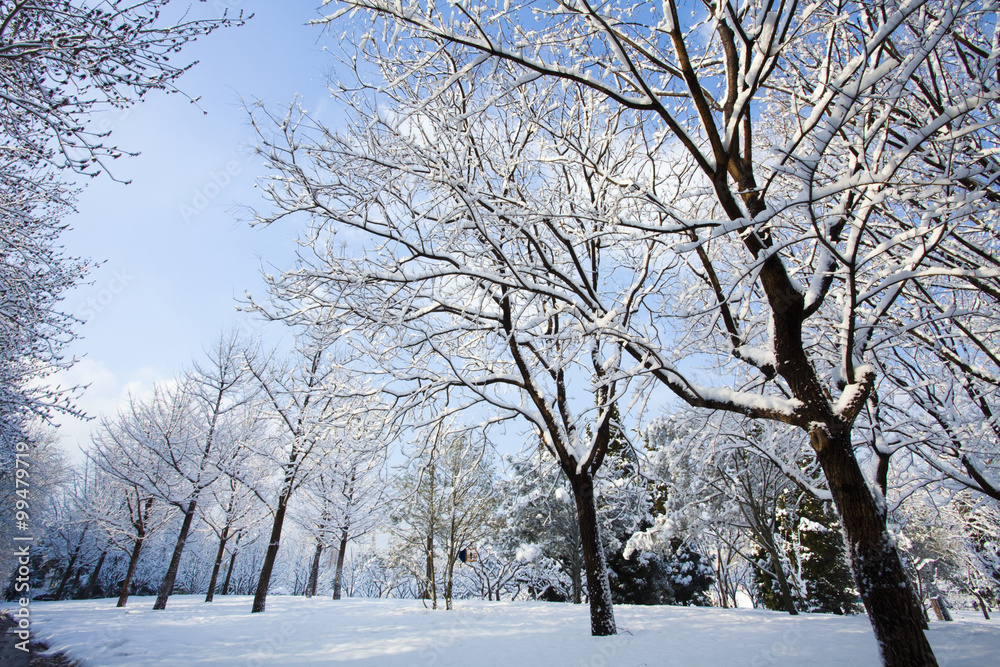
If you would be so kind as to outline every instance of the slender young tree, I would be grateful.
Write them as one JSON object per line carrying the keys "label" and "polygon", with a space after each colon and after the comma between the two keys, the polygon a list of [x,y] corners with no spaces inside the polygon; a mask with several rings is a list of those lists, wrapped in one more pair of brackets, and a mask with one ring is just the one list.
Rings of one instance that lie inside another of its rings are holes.
{"label": "slender young tree", "polygon": [[[489,442],[475,442],[469,432],[452,433],[444,427],[441,432],[432,436],[434,444],[427,450],[422,449],[397,481],[397,497],[394,501],[391,517],[396,527],[396,534],[409,549],[421,553],[427,565],[423,584],[435,610],[439,593],[444,599],[446,609],[451,609],[454,595],[455,569],[461,550],[473,548],[485,539],[500,501],[500,497]],[[436,565],[439,553],[442,563],[440,569]]]}
{"label": "slender young tree", "polygon": [[240,409],[247,406],[253,394],[248,393],[246,383],[248,372],[241,362],[248,356],[245,344],[234,333],[221,335],[210,351],[206,363],[196,364],[186,383],[189,394],[188,408],[198,420],[199,437],[182,452],[170,451],[171,458],[180,462],[178,468],[190,492],[180,506],[183,518],[168,568],[159,588],[154,610],[164,609],[173,590],[183,552],[202,492],[212,485],[240,449],[248,445],[256,424],[240,418]]}
{"label": "slender young tree", "polygon": [[[147,540],[173,518],[175,508],[161,499],[158,495],[147,490],[136,481],[141,477],[131,470],[124,460],[108,461],[101,458],[117,455],[114,447],[95,447],[88,454],[98,472],[96,492],[88,496],[86,507],[88,512],[109,536],[110,544],[127,555],[128,561],[126,572],[119,588],[118,607],[126,606],[135,574]],[[157,463],[151,456],[144,463],[152,468]]]}
{"label": "slender young tree", "polygon": [[[242,534],[253,529],[265,512],[256,491],[245,484],[234,476],[228,475],[224,480],[216,483],[211,490],[214,502],[212,506],[202,513],[202,518],[218,539],[218,544],[205,600],[207,602],[213,601],[227,547],[231,540],[238,540]],[[245,468],[242,471],[242,477],[253,473]],[[231,571],[233,562],[228,565]],[[236,552],[235,548],[232,552],[234,557]],[[247,465],[246,459],[241,463]]]}
{"label": "slender young tree", "polygon": [[279,551],[284,522],[294,493],[308,478],[310,473],[318,466],[325,451],[325,444],[339,426],[343,427],[354,416],[367,412],[364,407],[349,399],[350,388],[344,385],[344,376],[335,356],[334,339],[320,329],[307,327],[297,337],[294,355],[286,364],[273,359],[247,358],[247,366],[267,400],[269,417],[283,444],[276,454],[280,475],[276,496],[271,504],[272,522],[265,558],[259,575],[252,612],[263,612],[275,562]]}
{"label": "slender young tree", "polygon": [[303,502],[303,518],[299,521],[314,537],[316,544],[306,595],[315,595],[318,585],[321,559],[324,549],[332,546],[335,550],[335,559],[332,596],[334,600],[341,599],[343,588],[343,575],[348,545],[373,530],[382,516],[382,505],[385,499],[385,481],[382,477],[386,450],[380,443],[364,441],[372,433],[363,427],[364,417],[360,416],[330,433],[320,468],[311,474],[304,487]]}
{"label": "slender young tree", "polygon": [[182,519],[171,557],[159,589],[154,609],[164,609],[174,586],[182,556],[202,494],[222,475],[228,464],[239,457],[235,453],[251,444],[256,422],[242,414],[253,394],[245,390],[242,345],[236,336],[221,336],[207,363],[195,366],[195,370],[172,387],[157,386],[151,399],[145,402],[132,398],[128,410],[122,412],[116,421],[105,420],[95,443],[95,461],[106,467],[107,472],[142,488],[148,493],[177,508]]}

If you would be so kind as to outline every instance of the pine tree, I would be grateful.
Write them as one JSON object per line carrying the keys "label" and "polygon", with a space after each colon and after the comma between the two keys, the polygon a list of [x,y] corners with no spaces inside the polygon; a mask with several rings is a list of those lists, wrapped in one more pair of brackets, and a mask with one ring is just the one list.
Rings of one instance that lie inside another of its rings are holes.
{"label": "pine tree", "polygon": [[[675,603],[675,593],[671,582],[672,568],[661,555],[647,551],[637,552],[627,559],[623,555],[624,545],[620,548],[608,550],[607,556],[612,597],[615,604],[635,604],[650,605],[671,604]],[[630,535],[618,535],[622,546]],[[650,526],[642,524],[640,530]]]}
{"label": "pine tree", "polygon": [[519,544],[520,558],[533,563],[529,586],[537,596],[546,591],[549,598],[566,599],[578,604],[582,602],[584,564],[579,530],[568,482],[560,469],[542,447],[528,459],[511,461],[515,498],[510,509],[511,540]]}
{"label": "pine tree", "polygon": [[[796,599],[796,606],[803,611],[840,614],[853,614],[861,612],[860,600],[848,565],[839,520],[829,503],[810,496],[795,498],[786,491],[781,498],[778,521],[783,560],[790,579],[794,581],[793,594]],[[756,571],[758,591],[765,608],[780,611],[784,606],[774,580],[765,567],[757,567]],[[770,565],[769,560],[762,550],[755,552],[757,559]]]}
{"label": "pine tree", "polygon": [[684,606],[710,606],[710,600],[707,593],[714,581],[713,571],[707,559],[691,545],[679,538],[672,538],[670,545],[670,557],[667,563],[669,568],[669,580],[673,590],[673,604]]}
{"label": "pine tree", "polygon": [[841,614],[855,614],[861,611],[860,602],[853,579],[846,561],[846,554],[839,520],[829,504],[811,497],[805,497],[799,502],[797,518],[799,574],[805,587],[805,611]]}

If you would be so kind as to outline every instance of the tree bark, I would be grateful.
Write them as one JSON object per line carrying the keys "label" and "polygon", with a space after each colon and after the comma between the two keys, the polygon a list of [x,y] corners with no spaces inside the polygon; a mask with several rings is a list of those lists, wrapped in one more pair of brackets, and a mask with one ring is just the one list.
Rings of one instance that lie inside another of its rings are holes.
{"label": "tree bark", "polygon": [[318,583],[318,577],[320,565],[320,561],[323,549],[323,543],[317,542],[315,551],[310,570],[310,574],[305,593],[306,597],[310,598],[316,594]]}
{"label": "tree bark", "polygon": [[66,568],[64,572],[59,585],[55,594],[55,599],[61,599],[65,589],[73,572],[73,568],[79,556],[87,532],[89,528],[89,524],[85,525],[77,544],[71,554]]}
{"label": "tree bark", "polygon": [[[579,519],[573,515],[571,525],[573,529],[571,536],[571,546],[572,550],[568,563],[571,581],[571,602],[574,604],[582,604],[582,592],[583,588],[582,581],[582,545],[580,537],[580,532]],[[574,502],[574,507],[570,511],[575,514],[576,510]]]}
{"label": "tree bark", "polygon": [[89,578],[83,597],[87,598],[91,598],[95,597],[95,589],[97,586],[99,577],[108,552],[107,552],[106,548],[101,554],[95,567]]}
{"label": "tree bark", "polygon": [[347,531],[342,531],[337,558],[336,569],[334,578],[333,599],[337,600],[341,599],[342,589],[342,579],[345,560],[345,555],[348,538]]}
{"label": "tree bark", "polygon": [[223,595],[228,595],[234,566],[238,551],[233,551],[230,560],[226,576],[220,594]]}
{"label": "tree bark", "polygon": [[452,609],[453,577],[455,563],[455,559],[449,554],[447,561],[445,584],[445,607],[447,611]]}
{"label": "tree bark", "polygon": [[280,539],[284,520],[291,493],[290,483],[286,479],[286,488],[279,499],[278,507],[274,517],[270,539],[262,568],[257,585],[252,609],[252,613],[259,613],[265,611],[267,594],[274,565],[280,545]]}
{"label": "tree bark", "polygon": [[791,615],[797,615],[798,612],[795,606],[794,601],[776,546],[769,544],[768,550],[772,563],[776,580],[778,584],[780,593],[785,610]]}
{"label": "tree bark", "polygon": [[184,518],[166,574],[159,588],[157,598],[152,609],[157,610],[165,609],[169,597],[173,591],[180,562],[197,505],[197,497],[195,496],[189,502],[185,512]]}
{"label": "tree bark", "polygon": [[55,600],[61,600],[68,582],[71,577],[76,559],[76,554],[72,555],[60,581],[60,583],[55,594]]}
{"label": "tree bark", "polygon": [[617,634],[603,545],[601,539],[591,472],[585,472],[569,476],[574,493],[585,567],[591,616],[592,636],[605,636]]}
{"label": "tree bark", "polygon": [[141,533],[135,538],[128,568],[125,578],[122,583],[119,598],[116,606],[120,608],[125,607],[128,599],[132,580],[135,573],[145,538],[145,534]]}
{"label": "tree bark", "polygon": [[574,558],[572,562],[571,573],[571,584],[572,588],[571,595],[571,600],[573,604],[582,604],[582,572],[581,565],[578,558]]}
{"label": "tree bark", "polygon": [[426,558],[425,575],[427,582],[427,595],[429,595],[432,602],[432,609],[437,609],[437,600],[436,577],[434,559],[434,546],[433,525],[431,525],[431,532],[426,539]]}
{"label": "tree bark", "polygon": [[972,590],[973,595],[979,600],[980,609],[983,614],[985,620],[990,620],[990,616],[988,612],[988,608],[984,599],[982,595],[976,590]]}
{"label": "tree bark", "polygon": [[922,610],[899,558],[894,543],[885,526],[885,509],[877,503],[851,449],[850,429],[830,433],[825,427],[813,428],[810,435],[843,525],[853,574],[879,643],[884,663],[887,667],[937,665],[936,659],[924,633]]}
{"label": "tree bark", "polygon": [[221,563],[224,557],[226,544],[229,536],[229,526],[225,526],[220,537],[220,540],[206,597],[205,602],[211,602],[213,601],[219,573],[221,568]]}

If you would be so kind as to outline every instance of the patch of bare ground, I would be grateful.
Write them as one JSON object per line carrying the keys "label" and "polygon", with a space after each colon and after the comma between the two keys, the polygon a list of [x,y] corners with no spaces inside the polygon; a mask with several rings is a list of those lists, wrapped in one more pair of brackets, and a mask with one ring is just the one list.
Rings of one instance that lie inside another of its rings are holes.
{"label": "patch of bare ground", "polygon": [[29,642],[29,651],[25,652],[15,647],[20,640],[14,633],[17,623],[9,614],[0,615],[0,665],[7,667],[80,667],[79,663],[62,653],[47,654],[49,647],[42,642],[34,641]]}

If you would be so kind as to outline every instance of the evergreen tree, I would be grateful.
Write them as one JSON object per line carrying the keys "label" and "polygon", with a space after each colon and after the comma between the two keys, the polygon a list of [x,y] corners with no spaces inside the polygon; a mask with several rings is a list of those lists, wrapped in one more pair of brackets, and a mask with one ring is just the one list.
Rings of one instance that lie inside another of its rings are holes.
{"label": "evergreen tree", "polygon": [[602,511],[606,549],[613,600],[617,603],[653,605],[657,604],[706,605],[710,603],[706,593],[713,582],[713,571],[701,555],[682,540],[674,537],[663,552],[638,550],[625,555],[629,538],[636,533],[650,529],[653,525],[653,512],[664,511],[667,491],[665,484],[635,483],[640,461],[620,426],[618,411],[616,406],[612,413],[612,435],[609,446],[601,496],[606,501]]}
{"label": "evergreen tree", "polygon": [[685,606],[710,606],[708,591],[714,582],[713,571],[707,559],[689,544],[678,538],[672,538],[670,545],[670,557],[667,563],[669,570],[668,578],[673,591],[673,604]]}
{"label": "evergreen tree", "polygon": [[549,599],[554,597],[577,603],[582,603],[584,563],[579,529],[568,481],[558,466],[539,447],[538,454],[527,459],[510,461],[515,496],[509,511],[511,532],[510,540],[516,543],[520,558],[530,562],[532,572],[526,573],[531,595],[541,595],[545,590]]}
{"label": "evergreen tree", "polygon": [[[793,592],[797,607],[804,611],[840,614],[856,614],[861,610],[859,597],[848,565],[839,520],[829,503],[810,496],[794,498],[786,491],[781,498],[778,520],[783,563],[790,579],[794,582]],[[757,585],[760,598],[766,608],[776,610],[785,609],[776,585],[766,566],[756,567]],[[755,555],[761,564],[771,565],[763,550],[758,550]]]}
{"label": "evergreen tree", "polygon": [[852,575],[848,567],[839,519],[828,503],[807,496],[799,502],[797,528],[798,538],[798,560],[800,576],[805,587],[805,611],[841,614],[855,614],[861,611],[859,596],[856,591]]}
{"label": "evergreen tree", "polygon": [[[647,605],[674,604],[675,594],[671,582],[672,569],[660,554],[644,551],[632,554],[630,558],[625,559],[623,547],[618,549],[608,549],[607,556],[612,597],[615,604],[638,604]],[[620,542],[624,543],[630,535],[620,536]],[[640,528],[649,528],[645,524]]]}

